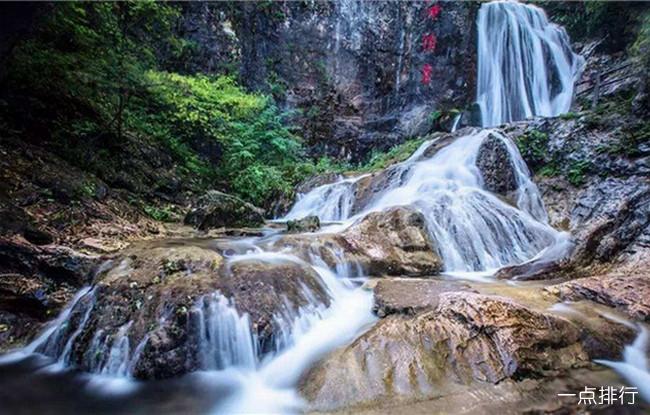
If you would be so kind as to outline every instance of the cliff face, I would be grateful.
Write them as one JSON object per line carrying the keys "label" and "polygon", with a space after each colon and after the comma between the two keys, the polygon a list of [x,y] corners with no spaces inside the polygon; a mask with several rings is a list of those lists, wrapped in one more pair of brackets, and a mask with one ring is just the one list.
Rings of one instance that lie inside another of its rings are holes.
{"label": "cliff face", "polygon": [[371,2],[345,0],[337,2],[273,2],[259,3],[239,2],[227,4],[193,3],[185,5],[179,32],[192,43],[192,50],[183,64],[185,71],[215,73],[226,71],[236,72],[248,87],[270,93],[288,110],[295,110],[295,118],[312,153],[356,161],[367,155],[371,149],[385,150],[409,137],[426,133],[432,124],[432,114],[465,107],[474,100],[476,61],[476,14],[479,4],[472,2],[430,4],[426,2]]}

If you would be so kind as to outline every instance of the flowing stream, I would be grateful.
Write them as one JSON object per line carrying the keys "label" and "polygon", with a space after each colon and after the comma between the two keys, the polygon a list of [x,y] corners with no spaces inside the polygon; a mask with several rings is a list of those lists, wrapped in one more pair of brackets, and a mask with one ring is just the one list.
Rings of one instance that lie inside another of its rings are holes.
{"label": "flowing stream", "polygon": [[[62,385],[53,412],[77,410],[113,413],[141,407],[143,412],[168,411],[230,413],[253,412],[295,412],[304,407],[296,387],[301,375],[325,354],[354,340],[374,323],[372,293],[361,286],[364,276],[359,266],[341,261],[331,268],[316,254],[306,261],[291,253],[265,250],[275,235],[233,241],[238,248],[227,260],[232,264],[245,261],[297,262],[314,270],[331,299],[328,308],[314,298],[305,307],[275,317],[280,327],[273,352],[262,355],[248,315],[238,312],[237,305],[217,291],[198,298],[191,311],[191,331],[197,335],[201,371],[176,380],[160,382],[136,382],[131,376],[148,336],[138,344],[130,344],[128,334],[133,322],[124,323],[116,336],[107,337],[100,328],[94,330],[90,350],[76,350],[75,345],[94,309],[96,289],[90,286],[80,291],[71,303],[29,346],[1,358],[6,376],[0,376],[0,382],[25,382],[45,389],[54,382]],[[431,154],[426,151],[441,143],[426,141],[409,159],[386,170],[384,182],[371,197],[361,201],[357,193],[370,175],[344,178],[314,189],[300,197],[284,219],[297,219],[312,214],[339,223],[325,228],[322,232],[340,232],[371,212],[407,205],[421,211],[448,275],[466,278],[486,278],[503,266],[521,263],[554,250],[567,236],[549,227],[541,197],[515,145],[497,130],[463,130],[455,133],[455,138]],[[571,52],[567,36],[561,28],[549,23],[540,8],[514,3],[500,2],[482,5],[479,15],[479,97],[484,125],[491,126],[535,115],[553,115],[568,110],[581,59]],[[476,160],[487,139],[499,141],[507,150],[517,187],[509,203],[488,190]],[[70,371],[75,356],[91,369],[91,375]],[[638,340],[647,343],[647,333]],[[123,266],[108,262],[105,267]],[[159,315],[160,323],[170,316]],[[78,400],[69,406],[60,403]]]}

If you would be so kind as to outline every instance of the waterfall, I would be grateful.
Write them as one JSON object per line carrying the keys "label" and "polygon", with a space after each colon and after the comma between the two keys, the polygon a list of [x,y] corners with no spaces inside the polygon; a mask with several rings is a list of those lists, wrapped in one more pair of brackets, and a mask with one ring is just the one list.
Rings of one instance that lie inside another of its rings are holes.
{"label": "waterfall", "polygon": [[[425,217],[428,229],[437,243],[446,271],[450,273],[494,270],[507,265],[526,261],[557,240],[557,232],[547,225],[545,212],[538,189],[530,178],[529,172],[514,143],[496,130],[479,130],[458,138],[428,158],[423,157],[426,151],[435,142],[426,142],[407,160],[390,168],[395,172],[382,190],[357,214],[353,215],[349,207],[355,202],[355,186],[362,177],[348,178],[316,188],[299,199],[286,218],[309,214],[317,215],[331,220],[344,221],[348,224],[370,212],[383,210],[393,206],[410,205],[421,211]],[[489,136],[495,137],[503,142],[508,150],[517,184],[516,201],[517,206],[513,207],[485,189],[481,172],[475,164],[482,142]]]}
{"label": "waterfall", "polygon": [[257,347],[257,342],[251,331],[251,325],[247,314],[240,315],[228,299],[219,293],[214,293],[207,296],[201,297],[193,309],[192,314],[195,324],[194,332],[198,333],[198,356],[201,363],[201,368],[205,370],[215,370],[235,366],[250,369],[254,369],[257,363],[258,352]]}
{"label": "waterfall", "polygon": [[[314,213],[323,221],[342,221],[340,225],[325,231],[344,229],[369,213],[403,205],[411,206],[422,213],[428,230],[443,261],[446,273],[452,275],[489,274],[500,267],[526,261],[553,247],[558,239],[558,232],[549,227],[541,197],[514,143],[497,130],[470,130],[450,142],[428,141],[406,160],[385,170],[381,187],[363,201],[357,196],[365,181],[374,179],[369,174],[345,178],[316,188],[301,196],[284,219],[295,219]],[[307,260],[287,251],[268,249],[271,238],[257,237],[230,242],[237,253],[226,257],[226,268],[245,261],[293,262],[309,268],[316,274],[329,295],[330,304],[327,308],[304,288],[305,305],[296,310],[289,306],[272,317],[276,327],[274,350],[262,357],[250,316],[237,310],[237,303],[217,291],[195,299],[189,313],[188,334],[196,339],[198,367],[228,384],[231,394],[213,410],[218,413],[296,412],[303,405],[296,388],[301,375],[327,353],[355,339],[377,319],[372,313],[373,294],[359,286],[364,277],[360,264],[346,262],[342,253],[331,248],[328,257],[337,260],[332,267],[315,251]],[[484,124],[489,126],[534,115],[554,115],[569,109],[574,79],[583,61],[570,50],[567,37],[563,30],[549,23],[537,7],[512,3],[491,3],[482,5],[479,15],[479,98]],[[88,350],[78,350],[77,339],[88,330],[88,323],[96,307],[98,288],[84,288],[51,324],[27,347],[0,360],[7,362],[37,353],[49,356],[60,366],[70,366],[81,361],[93,374],[129,378],[149,340],[149,333],[136,343],[130,335],[134,324],[128,320],[112,334],[104,327],[93,327]],[[484,177],[476,162],[482,144],[489,136],[501,140],[508,152],[517,187],[513,200],[506,201],[486,189]],[[350,30],[348,49],[361,49],[361,24],[374,19],[363,2],[347,0],[336,5],[342,20],[336,23],[336,51],[341,47],[342,30]],[[162,327],[170,316],[164,311],[157,322]],[[432,154],[427,154],[434,146],[439,148]],[[396,83],[399,89],[399,62]],[[456,118],[453,128],[461,121]]]}
{"label": "waterfall", "polygon": [[477,99],[481,112],[482,126],[487,127],[537,116],[555,116],[568,111],[572,102],[574,83],[582,68],[584,61],[582,57],[573,53],[568,36],[563,28],[549,22],[543,10],[532,5],[506,1],[482,3],[478,16],[478,70]]}

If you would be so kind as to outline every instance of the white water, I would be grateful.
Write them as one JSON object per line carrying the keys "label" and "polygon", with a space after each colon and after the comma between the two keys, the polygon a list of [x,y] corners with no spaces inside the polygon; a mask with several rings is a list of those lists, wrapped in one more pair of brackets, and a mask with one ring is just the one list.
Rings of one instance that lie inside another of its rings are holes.
{"label": "white water", "polygon": [[641,326],[637,337],[633,343],[625,347],[623,354],[623,361],[618,362],[605,360],[596,360],[596,362],[612,368],[622,376],[628,382],[638,388],[639,395],[647,402],[650,403],[650,368],[648,360],[648,353],[650,346],[650,335],[648,331],[645,327]]}
{"label": "white water", "polygon": [[450,132],[456,132],[460,124],[460,122],[462,118],[462,114],[457,114],[459,115],[456,115],[453,121],[452,127]]}
{"label": "white water", "polygon": [[[449,275],[484,278],[501,266],[522,262],[551,251],[560,236],[546,224],[546,215],[538,192],[521,157],[512,142],[495,131],[474,131],[457,139],[429,158],[422,158],[430,143],[425,143],[406,161],[390,168],[392,175],[385,185],[366,205],[355,208],[357,185],[365,176],[342,179],[335,183],[316,188],[300,198],[285,219],[293,219],[316,213],[322,221],[345,221],[338,229],[343,229],[370,212],[400,205],[410,205],[422,212]],[[329,269],[321,258],[313,256],[308,263],[288,252],[268,252],[257,245],[258,239],[251,238],[233,244],[235,251],[244,250],[248,252],[227,256],[230,264],[246,261],[295,262],[312,267],[326,287],[331,300],[327,308],[314,299],[298,311],[282,313],[274,317],[280,328],[274,354],[261,356],[248,316],[237,311],[236,305],[219,293],[212,293],[198,299],[191,311],[193,332],[198,338],[200,365],[209,378],[230,384],[237,391],[213,410],[218,413],[292,412],[304,406],[295,388],[300,376],[322,356],[354,339],[374,322],[372,293],[352,284],[361,274],[359,267],[341,261],[334,269]],[[566,43],[561,30],[546,23],[544,16],[531,6],[507,4],[503,6],[482,5],[479,29],[484,43],[486,34],[496,36],[495,64],[484,74],[486,45],[480,43],[479,93],[482,86],[488,85],[492,88],[479,96],[485,125],[495,125],[507,120],[535,115],[554,115],[555,111],[565,111],[573,93],[563,82],[575,76],[576,57],[569,63],[554,47]],[[22,351],[4,358],[11,361],[40,351],[59,360],[59,366],[71,365],[75,340],[83,330],[94,306],[95,290],[83,290],[43,334]],[[130,376],[147,341],[147,336],[133,349],[128,336],[132,324],[128,322],[110,337],[100,329],[95,332],[90,348],[81,358],[93,372],[124,379]],[[518,187],[514,207],[486,190],[476,160],[481,143],[491,133],[505,143],[513,163]],[[555,66],[541,74],[530,72],[546,53],[550,53]],[[507,24],[487,30],[496,18],[485,10],[507,11]],[[363,7],[353,2],[342,2],[343,11],[359,15]],[[514,51],[502,50],[509,36],[518,38]],[[512,63],[514,76],[500,69],[503,62]],[[532,76],[531,81],[519,82],[516,76]],[[532,48],[532,52],[517,50],[524,46]],[[503,93],[493,88],[497,80]],[[159,318],[161,325],[168,316]]]}
{"label": "white water", "polygon": [[[559,239],[557,232],[546,224],[546,214],[538,190],[530,178],[528,170],[515,145],[497,131],[482,130],[472,132],[458,138],[426,160],[421,157],[431,143],[424,143],[413,156],[399,165],[392,167],[396,172],[383,190],[376,195],[367,206],[356,215],[352,216],[351,209],[337,209],[344,203],[350,207],[354,202],[355,185],[360,178],[349,178],[317,188],[300,198],[286,217],[293,218],[309,214],[324,216],[329,220],[346,221],[343,228],[370,212],[383,210],[393,206],[410,205],[422,212],[448,273],[493,270],[506,265],[522,262],[532,258]],[[516,197],[517,208],[512,206],[485,190],[482,175],[475,163],[481,144],[490,135],[504,142],[509,152],[518,186]],[[325,193],[338,196],[324,197]]]}
{"label": "white water", "polygon": [[488,127],[499,125],[507,122],[521,120],[536,116],[556,116],[569,110],[573,96],[574,83],[583,67],[584,59],[572,52],[569,39],[564,29],[549,22],[543,10],[533,5],[506,1],[483,3],[478,14],[478,66],[477,101],[481,109],[482,125]]}

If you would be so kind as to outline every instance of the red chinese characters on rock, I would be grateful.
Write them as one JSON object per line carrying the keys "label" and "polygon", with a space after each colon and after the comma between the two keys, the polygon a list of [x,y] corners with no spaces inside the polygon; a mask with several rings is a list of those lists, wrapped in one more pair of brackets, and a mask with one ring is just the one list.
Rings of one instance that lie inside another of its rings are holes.
{"label": "red chinese characters on rock", "polygon": [[422,70],[421,68],[422,79],[422,83],[426,85],[428,85],[431,81],[431,77],[433,70],[433,69],[432,65],[428,64],[423,65]]}
{"label": "red chinese characters on rock", "polygon": [[441,11],[441,6],[437,4],[435,4],[428,8],[427,13],[428,17],[433,20],[435,20],[437,18]]}
{"label": "red chinese characters on rock", "polygon": [[[437,39],[435,35],[431,33],[428,33],[422,36],[422,47],[425,52],[434,52],[436,48],[437,44]],[[433,69],[432,64],[427,63],[422,66],[421,71],[421,82],[426,85],[430,85]],[[436,3],[427,8],[426,14],[428,18],[432,20],[436,20],[440,14],[442,10],[441,6]]]}
{"label": "red chinese characters on rock", "polygon": [[435,35],[433,34],[425,34],[422,39],[422,46],[425,52],[434,52],[437,44],[437,39]]}

